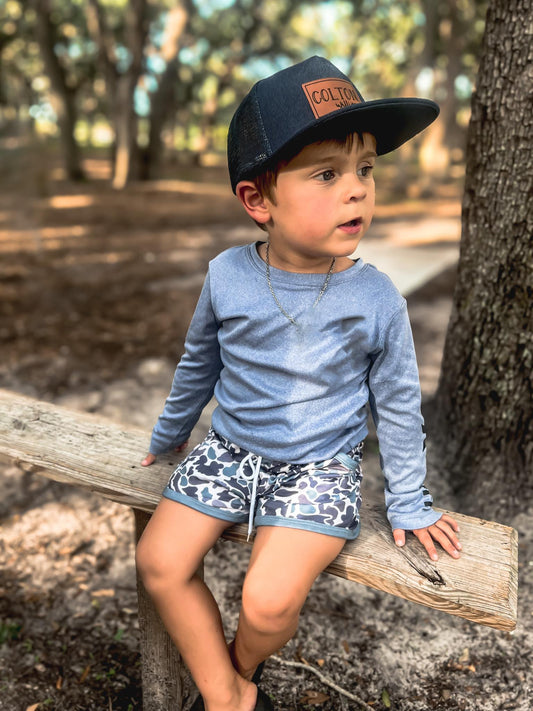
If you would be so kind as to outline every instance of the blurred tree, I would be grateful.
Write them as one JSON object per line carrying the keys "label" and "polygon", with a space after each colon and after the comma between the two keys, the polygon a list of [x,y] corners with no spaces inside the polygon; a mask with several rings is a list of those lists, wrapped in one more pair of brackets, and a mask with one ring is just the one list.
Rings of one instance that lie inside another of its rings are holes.
{"label": "blurred tree", "polygon": [[192,2],[188,0],[170,9],[166,15],[159,54],[164,66],[155,90],[151,98],[150,123],[147,148],[143,153],[140,177],[144,179],[149,179],[157,174],[161,161],[163,146],[162,135],[165,123],[176,107],[175,93],[175,85],[177,84],[179,63],[178,54],[191,14],[194,15],[195,10]]}
{"label": "blurred tree", "polygon": [[[329,57],[350,74],[368,99],[405,93],[434,97],[443,107],[443,118],[434,126],[435,134],[426,133],[426,164],[435,169],[440,143],[447,142],[467,100],[476,62],[475,49],[483,22],[481,10],[487,0],[242,0],[6,0],[0,6],[0,21],[5,15],[7,31],[0,30],[0,89],[9,105],[18,102],[38,121],[38,127],[51,133],[59,121],[66,154],[75,154],[72,136],[85,143],[113,138],[114,184],[118,187],[134,176],[154,177],[164,147],[200,158],[224,149],[226,127],[235,105],[257,78],[317,52]],[[35,53],[37,33],[40,38],[41,52]]]}
{"label": "blurred tree", "polygon": [[[424,188],[431,190],[434,182],[447,176],[452,156],[450,149],[464,148],[467,121],[464,116],[469,110],[470,96],[484,24],[486,0],[385,0],[352,0],[351,3],[338,3],[338,13],[345,13],[342,27],[336,27],[333,41],[327,45],[330,56],[351,57],[350,73],[366,97],[370,99],[385,96],[423,96],[436,100],[441,108],[441,117],[419,138],[420,148],[416,152],[420,164],[417,173],[424,176]],[[414,185],[405,179],[407,168],[415,153],[414,145],[411,141],[394,155],[398,168],[397,192],[405,192]],[[454,152],[458,160],[463,153],[460,149]]]}
{"label": "blurred tree", "polygon": [[39,45],[41,55],[50,84],[49,91],[51,104],[56,114],[59,126],[65,161],[65,166],[68,177],[73,180],[79,180],[83,178],[79,147],[75,138],[75,131],[77,116],[76,94],[80,86],[79,82],[73,80],[62,62],[58,53],[55,48],[59,41],[58,28],[53,17],[51,0],[32,0],[32,6],[35,12],[36,37]]}
{"label": "blurred tree", "polygon": [[[224,135],[232,110],[256,77],[253,67],[267,67],[267,71],[274,70],[304,57],[308,53],[292,23],[303,8],[318,4],[313,0],[254,0],[234,0],[226,2],[209,2],[197,0],[187,5],[188,22],[174,66],[174,93],[166,105],[166,120],[172,119],[177,111],[182,123],[194,127],[194,152],[197,158],[212,148],[215,135]],[[150,131],[150,145],[158,139],[158,131]],[[221,140],[217,145],[218,150],[224,144]]]}
{"label": "blurred tree", "polygon": [[99,48],[99,57],[103,67],[112,113],[115,132],[115,155],[112,186],[120,190],[128,182],[132,168],[133,156],[137,143],[137,123],[134,107],[134,95],[143,67],[144,51],[148,28],[147,5],[146,0],[129,0],[124,6],[124,32],[123,41],[118,52],[116,39],[109,31],[104,14],[98,0],[88,0],[88,25]]}
{"label": "blurred tree", "polygon": [[440,382],[435,402],[434,462],[450,478],[469,510],[483,516],[511,516],[533,504],[533,286],[533,150],[533,36],[524,29],[533,27],[533,5],[531,0],[490,0],[467,145],[467,170],[463,209],[463,230],[459,266],[452,315],[447,335]]}
{"label": "blurred tree", "polygon": [[424,49],[419,58],[420,72],[431,78],[429,95],[438,102],[441,108],[440,118],[422,135],[420,151],[420,164],[425,177],[425,188],[431,190],[434,181],[439,181],[447,175],[451,160],[451,148],[464,149],[465,135],[457,123],[461,107],[466,105],[465,99],[470,97],[460,86],[465,83],[469,86],[472,70],[476,64],[475,56],[480,45],[487,3],[483,0],[475,2],[463,0],[420,0],[425,17],[425,38]]}
{"label": "blurred tree", "polygon": [[14,42],[17,36],[18,26],[18,21],[22,13],[19,6],[17,6],[18,12],[9,13],[6,7],[2,7],[2,14],[0,17],[0,106],[7,106],[9,101],[4,77],[3,66],[2,68],[4,50],[10,43]]}

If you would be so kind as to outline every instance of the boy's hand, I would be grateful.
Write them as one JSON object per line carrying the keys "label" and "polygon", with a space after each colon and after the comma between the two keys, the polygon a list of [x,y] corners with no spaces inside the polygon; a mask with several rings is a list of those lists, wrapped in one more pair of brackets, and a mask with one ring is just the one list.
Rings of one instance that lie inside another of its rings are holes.
{"label": "boy's hand", "polygon": [[[141,465],[145,467],[149,466],[155,462],[157,458],[155,454],[150,453],[141,461]],[[189,441],[187,441],[176,447],[174,451],[179,452],[185,450],[188,445]]]}
{"label": "boy's hand", "polygon": [[[437,541],[448,554],[454,558],[459,558],[462,547],[456,535],[459,530],[458,524],[451,516],[444,514],[434,525],[412,531],[425,548],[430,558],[435,561],[439,560],[434,541]],[[394,529],[393,535],[396,545],[401,546],[405,546],[405,531],[401,529]]]}

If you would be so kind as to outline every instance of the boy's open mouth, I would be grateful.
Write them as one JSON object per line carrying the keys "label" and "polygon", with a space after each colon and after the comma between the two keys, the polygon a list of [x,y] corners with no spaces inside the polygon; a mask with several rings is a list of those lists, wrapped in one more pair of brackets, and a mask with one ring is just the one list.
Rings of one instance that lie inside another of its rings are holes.
{"label": "boy's open mouth", "polygon": [[351,231],[359,229],[362,223],[362,218],[356,218],[352,220],[351,220],[340,225],[339,224],[339,228],[345,231]]}

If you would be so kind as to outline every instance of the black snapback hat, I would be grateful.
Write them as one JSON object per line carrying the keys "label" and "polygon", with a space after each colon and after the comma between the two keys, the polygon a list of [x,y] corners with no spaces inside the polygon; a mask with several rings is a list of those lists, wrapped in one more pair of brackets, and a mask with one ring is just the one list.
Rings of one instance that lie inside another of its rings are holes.
{"label": "black snapback hat", "polygon": [[439,106],[431,100],[416,98],[396,98],[365,101],[350,79],[326,58],[314,56],[256,83],[237,108],[230,125],[228,136],[228,165],[233,193],[239,181],[254,178],[276,159],[282,150],[298,140],[305,144],[344,132],[370,132],[376,139],[378,156],[397,148],[423,130],[436,119],[439,113]]}

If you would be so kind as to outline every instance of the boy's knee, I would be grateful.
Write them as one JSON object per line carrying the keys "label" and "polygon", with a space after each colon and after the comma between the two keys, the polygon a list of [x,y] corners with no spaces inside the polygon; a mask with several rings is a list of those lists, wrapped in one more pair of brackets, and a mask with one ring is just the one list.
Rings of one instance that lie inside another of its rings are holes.
{"label": "boy's knee", "polygon": [[152,572],[152,564],[153,560],[150,554],[149,545],[142,538],[137,545],[135,553],[135,561],[137,572],[145,585]]}
{"label": "boy's knee", "polygon": [[137,546],[135,556],[136,567],[139,575],[145,587],[149,592],[161,581],[168,575],[171,569],[166,563],[160,551],[148,540],[142,537]]}
{"label": "boy's knee", "polygon": [[248,622],[259,632],[272,633],[282,631],[294,625],[298,618],[302,604],[298,597],[285,587],[281,588],[276,588],[262,581],[246,580],[242,592],[242,604],[243,612]]}
{"label": "boy's knee", "polygon": [[135,559],[137,570],[145,588],[152,596],[169,589],[178,590],[182,585],[186,585],[194,579],[198,566],[185,555],[179,549],[156,536],[142,536],[136,548]]}

